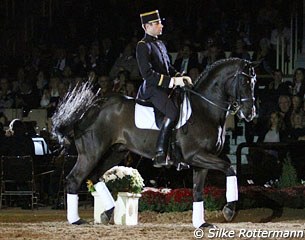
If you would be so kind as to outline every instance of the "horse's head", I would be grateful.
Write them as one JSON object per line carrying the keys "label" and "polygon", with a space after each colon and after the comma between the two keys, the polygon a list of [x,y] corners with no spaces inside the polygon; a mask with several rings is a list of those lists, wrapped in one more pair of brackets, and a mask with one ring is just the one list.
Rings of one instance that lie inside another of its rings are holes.
{"label": "horse's head", "polygon": [[256,77],[253,64],[251,62],[237,58],[230,58],[217,61],[206,69],[198,78],[195,82],[193,90],[188,90],[219,110],[229,112],[233,114],[237,114],[239,118],[243,118],[247,121],[251,121],[255,115],[254,94],[254,88],[256,80]]}
{"label": "horse's head", "polygon": [[244,60],[240,60],[240,64],[233,77],[233,81],[230,85],[234,88],[228,90],[230,96],[233,101],[232,108],[233,106],[233,111],[236,111],[239,118],[243,118],[247,121],[251,121],[255,116],[256,114],[254,93],[254,89],[256,81],[256,75],[252,63],[248,61]]}

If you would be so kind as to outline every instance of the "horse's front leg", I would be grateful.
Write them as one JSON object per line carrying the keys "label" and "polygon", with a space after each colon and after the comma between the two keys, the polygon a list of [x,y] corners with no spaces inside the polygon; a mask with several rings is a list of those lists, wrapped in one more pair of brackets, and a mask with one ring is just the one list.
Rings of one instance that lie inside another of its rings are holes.
{"label": "horse's front leg", "polygon": [[232,221],[235,215],[236,203],[238,200],[238,189],[236,173],[232,167],[229,167],[226,173],[226,197],[227,203],[224,207],[222,211],[223,214],[225,219],[228,221]]}
{"label": "horse's front leg", "polygon": [[207,169],[199,168],[194,167],[193,174],[193,212],[192,219],[193,225],[196,229],[197,228],[216,227],[215,226],[206,222],[205,223],[204,212],[204,201],[203,190],[205,181],[208,171]]}

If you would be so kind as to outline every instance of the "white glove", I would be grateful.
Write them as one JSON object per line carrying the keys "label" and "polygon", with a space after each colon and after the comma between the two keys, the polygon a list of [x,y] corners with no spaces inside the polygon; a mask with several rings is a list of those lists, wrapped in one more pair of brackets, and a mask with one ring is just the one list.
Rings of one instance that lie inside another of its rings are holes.
{"label": "white glove", "polygon": [[187,76],[182,76],[184,77],[172,77],[170,81],[169,88],[172,88],[176,86],[184,87],[186,85],[193,85],[191,78]]}

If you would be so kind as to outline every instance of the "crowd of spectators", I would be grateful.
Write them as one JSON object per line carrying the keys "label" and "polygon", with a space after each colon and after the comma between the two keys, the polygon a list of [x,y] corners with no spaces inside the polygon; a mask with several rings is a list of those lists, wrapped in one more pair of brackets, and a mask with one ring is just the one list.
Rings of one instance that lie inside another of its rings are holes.
{"label": "crowd of spectators", "polygon": [[[170,53],[177,53],[171,56],[173,64],[178,71],[184,72],[194,80],[208,66],[220,59],[228,57],[237,57],[253,61],[261,61],[256,70],[258,77],[258,85],[260,85],[259,75],[266,74],[270,76],[269,82],[264,90],[257,89],[258,118],[247,126],[250,142],[253,135],[259,136],[259,141],[281,142],[288,139],[305,140],[305,68],[296,69],[291,81],[284,81],[283,73],[275,67],[276,59],[276,37],[282,34],[286,36],[290,31],[288,27],[282,24],[289,22],[290,13],[283,1],[274,1],[266,0],[264,4],[258,4],[254,1],[180,1],[176,4],[158,1],[151,5],[147,5],[145,9],[158,8],[164,20],[164,31],[162,37]],[[124,94],[132,97],[136,96],[138,86],[141,80],[135,56],[135,46],[145,33],[141,30],[139,15],[142,11],[139,1],[134,1],[137,6],[129,7],[127,2],[121,3],[114,1],[110,5],[105,4],[103,9],[88,5],[80,20],[76,15],[79,11],[71,12],[71,18],[62,16],[54,19],[54,26],[50,32],[37,28],[36,38],[32,40],[29,48],[1,65],[0,74],[0,111],[6,108],[22,108],[25,114],[35,108],[45,108],[49,118],[53,114],[58,103],[69,89],[79,82],[93,79],[97,88],[101,88],[100,95],[105,96],[114,92]],[[133,11],[121,14],[115,10],[125,8]],[[8,122],[2,112],[1,121],[4,126],[8,126]]]}
{"label": "crowd of spectators", "polygon": [[[37,29],[36,38],[32,40],[27,51],[19,53],[11,65],[9,60],[1,65],[0,74],[0,110],[6,108],[22,108],[25,115],[33,108],[47,108],[48,117],[52,116],[58,103],[62,99],[66,92],[78,82],[88,80],[90,76],[94,81],[102,96],[115,92],[135,97],[141,80],[135,56],[135,46],[144,34],[140,24],[139,13],[158,6],[165,27],[161,38],[166,44],[169,52],[174,54],[170,56],[173,64],[177,70],[185,73],[195,80],[202,71],[217,60],[228,57],[236,57],[261,62],[256,69],[257,75],[267,74],[270,78],[264,91],[257,91],[257,104],[259,108],[259,122],[267,122],[271,112],[276,111],[283,112],[281,100],[285,96],[289,96],[288,114],[282,114],[285,118],[286,129],[292,130],[292,119],[298,113],[301,117],[301,121],[304,126],[304,110],[300,106],[304,105],[305,84],[303,68],[296,69],[291,82],[285,82],[283,73],[275,67],[276,59],[276,39],[279,35],[283,36],[288,44],[290,31],[287,25],[292,10],[280,1],[274,1],[266,0],[264,4],[257,4],[252,0],[246,4],[241,1],[201,1],[187,2],[182,0],[177,2],[179,7],[159,1],[153,3],[147,2],[145,7],[139,1],[122,3],[108,2],[99,5],[96,1],[79,3],[70,10],[70,17],[54,16],[53,28],[48,32]],[[134,7],[134,11],[117,14],[125,7],[130,7],[130,3]],[[183,11],[182,18],[177,17],[176,11]],[[294,95],[298,96],[299,100],[291,100]],[[3,125],[10,124],[2,118]],[[258,135],[266,130],[254,133]],[[258,76],[258,86],[261,84]]]}

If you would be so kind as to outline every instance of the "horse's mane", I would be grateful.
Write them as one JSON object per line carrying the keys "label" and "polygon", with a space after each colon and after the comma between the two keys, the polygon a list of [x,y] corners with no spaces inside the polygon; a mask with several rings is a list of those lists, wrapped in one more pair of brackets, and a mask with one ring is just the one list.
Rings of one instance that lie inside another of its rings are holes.
{"label": "horse's mane", "polygon": [[249,61],[238,58],[229,58],[227,59],[221,59],[206,67],[206,68],[197,78],[194,82],[194,85],[195,87],[207,78],[210,72],[220,65],[225,64],[223,63],[228,63],[236,61],[242,61],[249,62]]}
{"label": "horse's mane", "polygon": [[86,111],[97,103],[100,99],[98,95],[99,92],[95,93],[92,91],[93,85],[92,81],[89,80],[80,84],[77,84],[71,91],[69,90],[63,99],[59,104],[56,111],[52,117],[52,133],[57,135],[58,133],[62,133],[62,130],[67,128],[69,126],[73,126],[75,122],[79,120]]}

